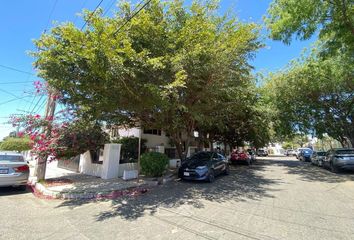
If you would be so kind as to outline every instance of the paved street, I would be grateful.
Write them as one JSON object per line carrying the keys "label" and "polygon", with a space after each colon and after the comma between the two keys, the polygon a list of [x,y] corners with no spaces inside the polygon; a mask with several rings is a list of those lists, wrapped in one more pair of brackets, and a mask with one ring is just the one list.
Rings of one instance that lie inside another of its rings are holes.
{"label": "paved street", "polygon": [[236,166],[229,176],[218,177],[214,184],[189,182],[173,182],[152,190],[141,196],[96,202],[88,201],[65,201],[36,199],[30,192],[22,193],[8,188],[0,190],[0,239],[158,239],[258,239],[262,240],[273,239],[354,239],[354,174],[333,174],[326,170],[287,157],[269,158],[261,160],[250,168],[246,166]]}

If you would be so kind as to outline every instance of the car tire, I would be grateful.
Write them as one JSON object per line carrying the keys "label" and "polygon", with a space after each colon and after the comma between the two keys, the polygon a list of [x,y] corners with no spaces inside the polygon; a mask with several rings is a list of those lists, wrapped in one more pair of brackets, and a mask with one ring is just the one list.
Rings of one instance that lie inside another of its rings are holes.
{"label": "car tire", "polygon": [[211,169],[208,175],[208,177],[207,181],[210,183],[214,182],[215,180],[215,174],[213,169]]}
{"label": "car tire", "polygon": [[224,173],[225,175],[229,175],[230,173],[230,167],[231,166],[227,165],[225,170]]}
{"label": "car tire", "polygon": [[27,187],[26,185],[23,185],[15,187],[20,191],[26,191]]}
{"label": "car tire", "polygon": [[330,162],[330,171],[334,173],[338,173],[339,171],[339,169],[332,163],[334,162]]}

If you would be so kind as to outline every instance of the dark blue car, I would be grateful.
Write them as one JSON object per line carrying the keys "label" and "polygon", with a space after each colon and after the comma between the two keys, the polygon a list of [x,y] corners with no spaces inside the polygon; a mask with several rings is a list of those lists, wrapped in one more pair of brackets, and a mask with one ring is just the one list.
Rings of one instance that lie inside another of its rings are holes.
{"label": "dark blue car", "polygon": [[308,148],[304,148],[300,150],[301,152],[300,151],[299,157],[300,161],[310,162],[311,160],[312,155],[313,151],[312,149]]}
{"label": "dark blue car", "polygon": [[183,161],[178,173],[179,177],[184,180],[197,180],[204,181],[213,182],[216,176],[222,174],[229,174],[229,164],[226,158],[222,155],[218,153],[206,151],[202,151],[197,153]]}

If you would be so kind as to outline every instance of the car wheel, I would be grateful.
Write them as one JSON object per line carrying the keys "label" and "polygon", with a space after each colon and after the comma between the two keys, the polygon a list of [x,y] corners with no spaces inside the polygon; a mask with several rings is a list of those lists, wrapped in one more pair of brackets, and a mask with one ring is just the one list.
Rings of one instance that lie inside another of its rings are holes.
{"label": "car wheel", "polygon": [[334,173],[338,173],[339,171],[337,167],[332,163],[334,162],[330,162],[330,171]]}
{"label": "car wheel", "polygon": [[224,173],[225,175],[229,175],[230,173],[230,167],[231,166],[227,165],[225,170]]}
{"label": "car wheel", "polygon": [[20,191],[24,191],[28,188],[27,187],[26,185],[23,185],[15,187]]}
{"label": "car wheel", "polygon": [[215,174],[213,169],[211,169],[208,176],[208,182],[211,183],[215,181]]}

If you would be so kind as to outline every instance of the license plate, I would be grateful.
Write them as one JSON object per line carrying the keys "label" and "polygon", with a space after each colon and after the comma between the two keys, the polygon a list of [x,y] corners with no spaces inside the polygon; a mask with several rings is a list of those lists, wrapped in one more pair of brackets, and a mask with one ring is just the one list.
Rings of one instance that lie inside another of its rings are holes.
{"label": "license plate", "polygon": [[184,172],[184,176],[190,176],[190,173],[188,172]]}
{"label": "license plate", "polygon": [[0,174],[8,174],[8,169],[0,169]]}

